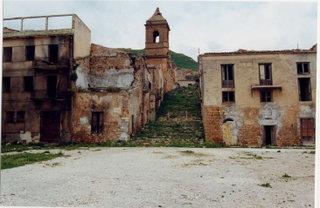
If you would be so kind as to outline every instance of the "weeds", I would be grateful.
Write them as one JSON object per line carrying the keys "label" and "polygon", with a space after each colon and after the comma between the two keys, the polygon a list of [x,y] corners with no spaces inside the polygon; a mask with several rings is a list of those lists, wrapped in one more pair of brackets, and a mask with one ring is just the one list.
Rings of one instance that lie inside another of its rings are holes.
{"label": "weeds", "polygon": [[41,153],[21,153],[6,155],[2,155],[1,158],[1,169],[7,169],[25,165],[41,161],[44,161],[54,159],[54,158],[63,156],[62,152],[54,154],[50,153],[43,152]]}

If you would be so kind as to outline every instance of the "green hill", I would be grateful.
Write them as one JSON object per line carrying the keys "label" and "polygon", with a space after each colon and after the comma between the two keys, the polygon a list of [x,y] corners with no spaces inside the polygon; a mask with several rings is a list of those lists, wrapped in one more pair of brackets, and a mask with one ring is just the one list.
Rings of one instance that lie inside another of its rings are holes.
{"label": "green hill", "polygon": [[[190,57],[185,55],[186,54],[179,53],[172,51],[170,51],[171,58],[178,68],[183,68],[188,69],[197,70],[197,62]],[[120,49],[127,52],[131,52],[135,54],[140,54],[140,55],[144,54],[144,50],[142,49]]]}
{"label": "green hill", "polygon": [[197,62],[190,57],[185,55],[186,54],[179,53],[172,51],[170,51],[172,60],[173,60],[177,67],[182,68],[190,69],[195,70],[197,70],[198,64],[197,66]]}

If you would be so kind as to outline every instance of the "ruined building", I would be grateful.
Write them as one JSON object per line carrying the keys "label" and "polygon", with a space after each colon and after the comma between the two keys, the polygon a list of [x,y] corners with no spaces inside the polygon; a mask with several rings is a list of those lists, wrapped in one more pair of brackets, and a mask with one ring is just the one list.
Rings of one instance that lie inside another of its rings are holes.
{"label": "ruined building", "polygon": [[197,71],[194,71],[190,69],[180,68],[178,68],[176,72],[176,81],[178,86],[182,87],[186,87],[197,84],[198,76],[198,75]]}
{"label": "ruined building", "polygon": [[[84,23],[75,15],[71,15],[72,19],[72,24],[71,28],[63,29],[50,29],[48,24],[51,19],[71,16],[56,15],[54,16],[31,17],[3,19],[5,21],[19,21],[21,26],[17,30],[4,28],[3,39],[3,67],[2,118],[2,142],[19,140],[23,140],[27,142],[33,141],[54,142],[59,138],[70,138],[71,132],[72,100],[71,83],[70,76],[74,68],[73,60],[79,57],[90,56],[90,31]],[[45,20],[45,28],[41,30],[37,30],[25,29],[24,22],[37,18]]]}
{"label": "ruined building", "polygon": [[258,146],[270,145],[285,146],[315,144],[315,108],[316,86],[316,45],[310,49],[303,50],[299,49],[294,50],[262,51],[239,50],[234,52],[206,53],[198,57],[199,65],[200,83],[202,103],[202,114],[206,140],[222,143],[229,145]]}
{"label": "ruined building", "polygon": [[[173,88],[175,84],[175,66],[171,61],[169,54],[169,26],[157,8],[155,14],[146,22],[146,55],[135,55],[122,50],[109,48],[91,43],[91,30],[75,15],[61,15],[8,18],[3,21],[20,21],[20,29],[4,28],[3,43],[3,63],[2,142],[20,141],[29,142],[91,142],[102,142],[108,140],[128,140],[130,136],[138,131],[149,121],[155,119],[155,113],[161,102],[165,93]],[[29,19],[41,19],[45,21],[45,28],[34,30],[24,29],[24,22]],[[71,17],[71,27],[62,29],[51,28],[49,23],[59,18]],[[149,39],[155,35],[157,37]]]}

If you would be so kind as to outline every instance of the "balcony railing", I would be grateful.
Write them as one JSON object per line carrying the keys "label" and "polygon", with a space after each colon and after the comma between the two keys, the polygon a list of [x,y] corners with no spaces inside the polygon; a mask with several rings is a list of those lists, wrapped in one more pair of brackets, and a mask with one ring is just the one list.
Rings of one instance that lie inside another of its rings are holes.
{"label": "balcony railing", "polygon": [[260,85],[272,85],[273,84],[272,81],[273,80],[267,79],[264,80],[260,79]]}
{"label": "balcony railing", "polygon": [[68,99],[71,95],[70,92],[66,91],[50,92],[49,92],[46,90],[35,90],[31,92],[31,99],[38,100],[52,99],[55,100],[64,100]]}
{"label": "balcony railing", "polygon": [[38,59],[34,60],[32,66],[33,69],[38,70],[45,70],[52,71],[65,69],[70,67],[68,63],[67,59],[62,59],[58,60],[55,62],[50,62],[48,57],[44,57],[46,58]]}
{"label": "balcony railing", "polygon": [[222,80],[222,87],[225,88],[234,88],[234,80]]}

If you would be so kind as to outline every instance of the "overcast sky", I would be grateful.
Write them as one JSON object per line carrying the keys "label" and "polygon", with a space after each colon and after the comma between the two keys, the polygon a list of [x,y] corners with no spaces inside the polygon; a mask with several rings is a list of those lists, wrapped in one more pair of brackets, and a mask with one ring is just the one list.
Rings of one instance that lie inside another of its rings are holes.
{"label": "overcast sky", "polygon": [[145,34],[144,22],[153,14],[157,6],[170,25],[170,47],[173,51],[184,53],[196,59],[199,47],[201,53],[208,52],[230,51],[240,49],[287,49],[298,48],[309,48],[316,43],[316,31],[317,6],[315,1],[305,2],[181,2],[152,2],[146,1],[132,2],[90,1],[19,1],[5,0],[4,5],[4,17],[59,14],[76,13],[92,31],[92,42],[109,47],[116,47],[140,49],[144,48]]}

